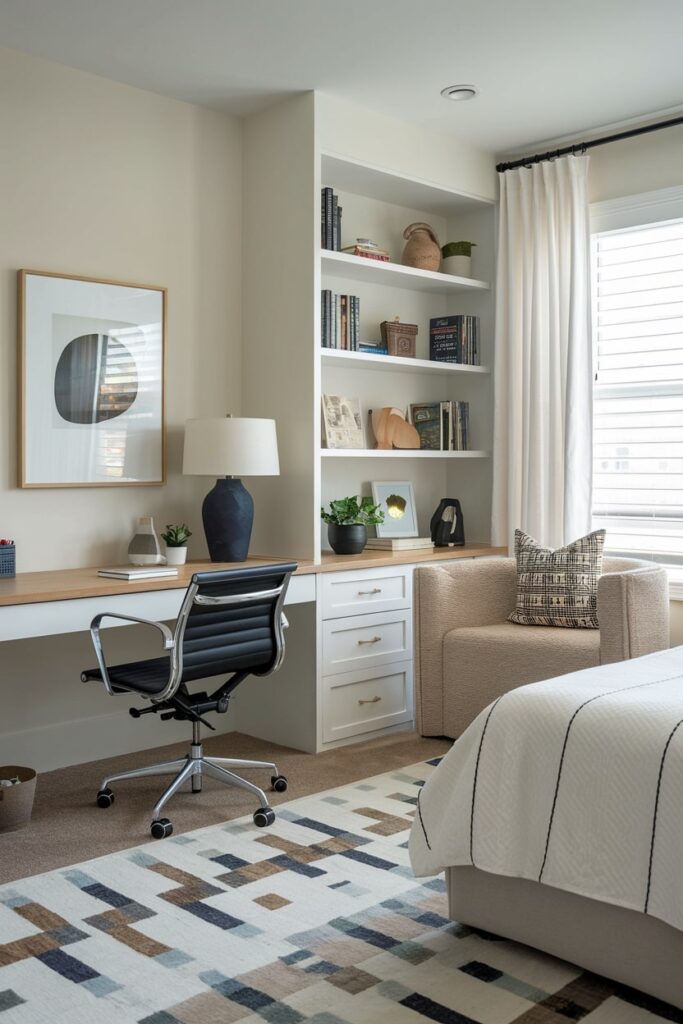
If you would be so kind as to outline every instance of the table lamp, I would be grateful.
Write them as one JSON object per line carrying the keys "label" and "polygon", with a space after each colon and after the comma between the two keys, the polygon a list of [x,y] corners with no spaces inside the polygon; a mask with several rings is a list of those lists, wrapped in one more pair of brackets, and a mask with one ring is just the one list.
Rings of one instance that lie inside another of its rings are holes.
{"label": "table lamp", "polygon": [[254,509],[253,500],[239,477],[246,476],[280,475],[275,421],[271,419],[244,418],[227,416],[187,420],[185,429],[183,473],[187,475],[217,476],[215,487],[205,496],[202,508],[203,524],[211,560],[215,562],[238,562],[247,559],[253,522]]}

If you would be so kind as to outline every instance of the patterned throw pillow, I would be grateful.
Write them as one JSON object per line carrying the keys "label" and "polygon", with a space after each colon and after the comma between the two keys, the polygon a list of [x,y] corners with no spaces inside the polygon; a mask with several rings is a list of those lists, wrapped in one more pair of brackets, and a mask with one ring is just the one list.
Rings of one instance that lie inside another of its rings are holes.
{"label": "patterned throw pillow", "polygon": [[539,625],[575,628],[598,628],[597,609],[598,582],[601,572],[605,530],[596,531],[557,550],[543,548],[532,538],[520,530],[515,530],[515,552],[517,567],[517,593],[516,610],[507,618],[511,622],[524,625]]}

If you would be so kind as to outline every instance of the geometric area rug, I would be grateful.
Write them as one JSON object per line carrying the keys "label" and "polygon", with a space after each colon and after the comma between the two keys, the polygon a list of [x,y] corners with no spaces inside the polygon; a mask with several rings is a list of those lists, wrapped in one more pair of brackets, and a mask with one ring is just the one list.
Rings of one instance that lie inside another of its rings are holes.
{"label": "geometric area rug", "polygon": [[541,953],[449,921],[443,879],[415,880],[409,867],[407,841],[419,789],[437,760],[279,805],[275,824],[266,830],[256,829],[250,817],[154,842],[0,887],[0,1024],[300,1024],[571,1024],[655,1024],[656,1020],[683,1022],[683,1012]]}

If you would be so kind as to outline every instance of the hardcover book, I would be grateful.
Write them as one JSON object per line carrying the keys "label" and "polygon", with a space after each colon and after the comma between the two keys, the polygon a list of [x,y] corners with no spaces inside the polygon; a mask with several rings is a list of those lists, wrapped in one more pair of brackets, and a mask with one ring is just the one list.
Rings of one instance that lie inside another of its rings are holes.
{"label": "hardcover book", "polygon": [[369,538],[366,543],[367,549],[398,551],[406,550],[429,549],[433,548],[434,544],[430,537],[417,537],[413,538]]}
{"label": "hardcover book", "polygon": [[441,403],[410,404],[410,418],[420,437],[420,449],[427,450],[440,450],[442,446],[442,430]]}

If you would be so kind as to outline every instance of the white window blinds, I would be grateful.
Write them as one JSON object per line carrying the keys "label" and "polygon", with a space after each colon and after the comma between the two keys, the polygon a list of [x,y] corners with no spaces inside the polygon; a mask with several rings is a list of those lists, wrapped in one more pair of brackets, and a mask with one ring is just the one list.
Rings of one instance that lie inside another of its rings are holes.
{"label": "white window blinds", "polygon": [[670,564],[683,564],[683,219],[593,234],[593,316],[596,358],[596,377],[594,391],[594,468],[593,514],[595,528],[607,528],[607,548],[614,553],[650,558]]}

